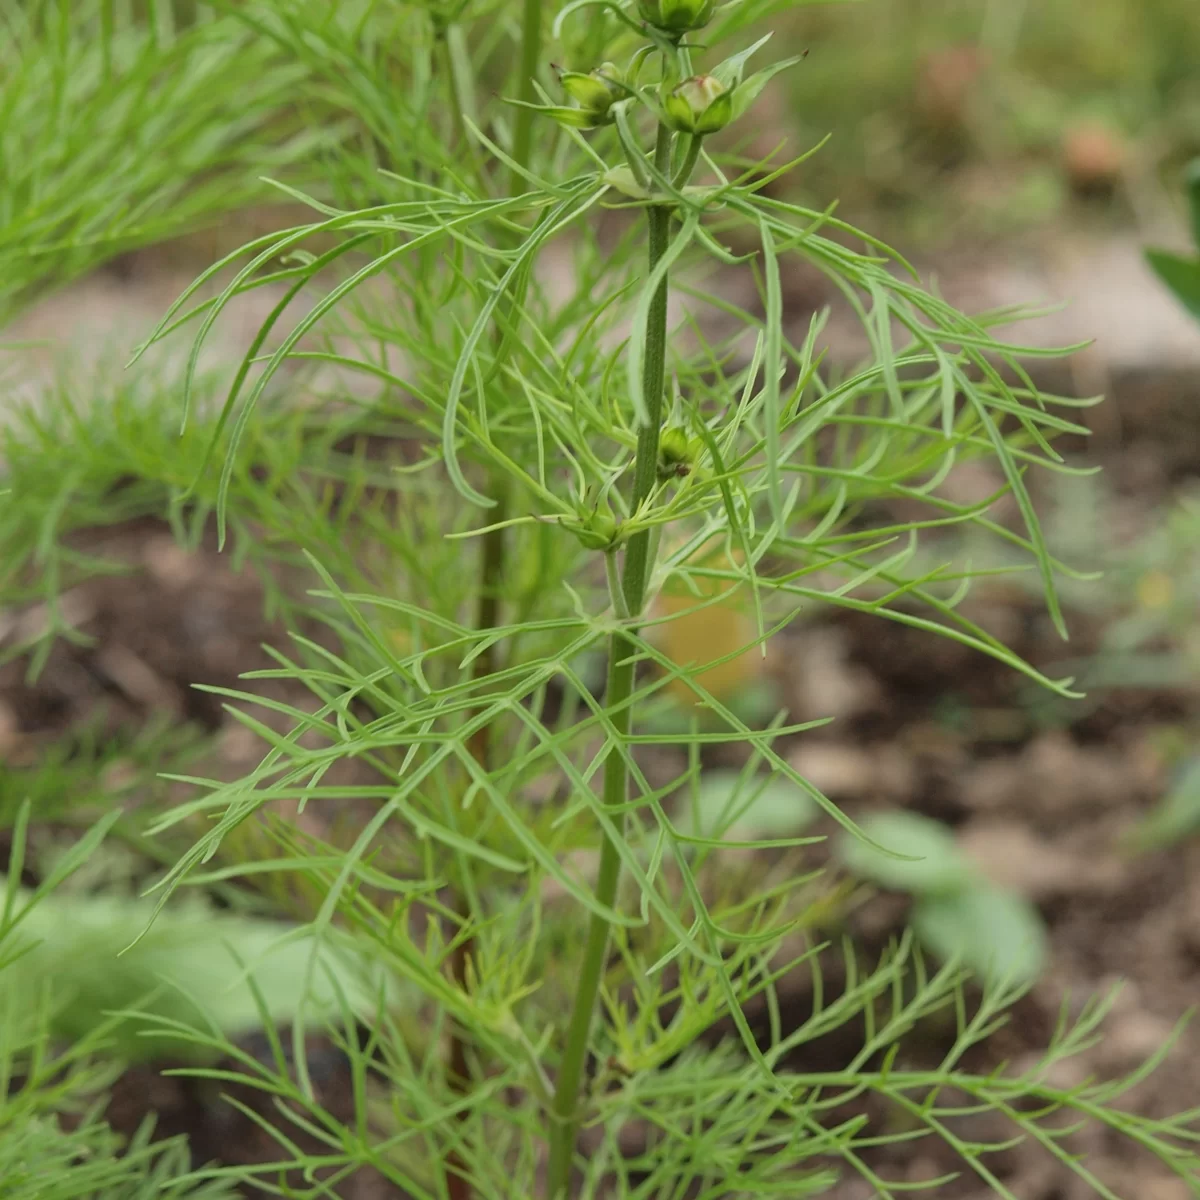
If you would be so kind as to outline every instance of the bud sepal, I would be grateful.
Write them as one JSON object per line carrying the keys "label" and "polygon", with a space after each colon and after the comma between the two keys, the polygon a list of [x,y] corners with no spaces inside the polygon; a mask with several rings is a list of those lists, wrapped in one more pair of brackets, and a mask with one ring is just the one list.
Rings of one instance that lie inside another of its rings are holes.
{"label": "bud sepal", "polygon": [[717,7],[716,0],[638,0],[638,13],[646,23],[673,41],[678,41],[684,35],[704,27],[709,23]]}
{"label": "bud sepal", "polygon": [[612,63],[606,62],[589,72],[563,71],[559,73],[559,81],[567,95],[576,102],[574,106],[546,105],[532,104],[517,100],[509,100],[510,104],[527,108],[549,117],[567,127],[585,130],[593,129],[613,124],[615,120],[614,105],[634,94],[625,82],[620,69]]}
{"label": "bud sepal", "polygon": [[585,549],[609,552],[617,548],[627,539],[623,522],[614,515],[609,505],[605,501],[592,509],[579,504],[573,516],[564,516],[559,519],[561,525],[575,534]]}
{"label": "bud sepal", "polygon": [[619,68],[611,62],[606,62],[587,73],[564,71],[559,73],[559,80],[565,92],[574,100],[580,111],[592,117],[592,127],[612,124],[615,119],[612,109],[617,102],[631,95],[631,91],[626,84]]}
{"label": "bud sepal", "polygon": [[676,131],[701,136],[717,132],[729,124],[733,117],[732,92],[714,75],[698,75],[686,79],[662,96],[662,106],[669,126]]}

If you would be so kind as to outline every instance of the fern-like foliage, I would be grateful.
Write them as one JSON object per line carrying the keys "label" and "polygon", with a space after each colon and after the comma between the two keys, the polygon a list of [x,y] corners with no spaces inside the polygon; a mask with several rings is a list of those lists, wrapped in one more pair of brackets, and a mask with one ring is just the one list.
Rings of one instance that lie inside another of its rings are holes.
{"label": "fern-like foliage", "polygon": [[[796,837],[745,843],[681,819],[707,750],[737,751],[751,772],[789,783],[853,834],[854,823],[793,768],[786,750],[811,727],[778,719],[756,729],[704,682],[715,661],[674,662],[661,648],[653,599],[668,584],[704,607],[745,595],[760,646],[793,620],[842,608],[959,641],[1068,697],[1071,681],[1047,679],[959,610],[977,570],[945,550],[947,528],[998,546],[1039,579],[1051,619],[1062,628],[1056,583],[1068,569],[1049,552],[1031,499],[1030,473],[1067,470],[1049,442],[1077,425],[1074,400],[1041,394],[1023,365],[1036,351],[996,335],[1012,313],[968,318],[922,287],[901,256],[833,216],[766,193],[800,163],[735,164],[661,124],[662,90],[709,50],[644,31],[650,6],[571,4],[554,34],[577,67],[620,58],[626,87],[610,123],[587,135],[546,124],[523,159],[518,115],[483,100],[482,80],[516,81],[508,6],[317,6],[281,0],[228,9],[237,44],[284,71],[297,110],[353,116],[353,133],[326,143],[316,183],[279,189],[312,218],[253,241],[202,273],[142,347],[191,334],[192,355],[166,406],[134,384],[84,413],[62,404],[23,414],[6,449],[13,497],[0,536],[11,551],[7,588],[50,596],[97,565],[61,545],[68,531],[159,506],[186,540],[213,515],[221,538],[261,571],[291,636],[241,688],[211,688],[266,746],[259,766],[233,782],[178,775],[195,797],[163,814],[149,834],[205,830],[163,875],[156,895],[276,875],[319,899],[304,933],[309,981],[334,984],[336,1015],[299,987],[289,1060],[267,1011],[273,1058],[266,1066],[215,1032],[160,1013],[148,1027],[236,1057],[245,1069],[218,1074],[272,1094],[280,1162],[242,1173],[267,1188],[286,1166],[322,1180],[312,1195],[367,1167],[420,1199],[539,1195],[547,1185],[547,1142],[567,1144],[572,1196],[820,1196],[839,1170],[856,1173],[885,1198],[915,1188],[886,1178],[878,1152],[892,1143],[935,1137],[1000,1196],[1010,1195],[990,1163],[1001,1142],[972,1128],[985,1111],[1110,1196],[1072,1149],[1075,1118],[1119,1131],[1196,1187],[1192,1116],[1153,1121],[1120,1110],[1121,1082],[1056,1088],[1048,1069],[1095,1035],[1103,1004],[1064,1025],[1040,1065],[1022,1074],[963,1065],[1018,998],[1004,986],[974,998],[953,963],[930,969],[905,941],[869,968],[847,950],[840,987],[823,986],[831,896]],[[802,266],[824,274],[860,321],[872,352],[852,367],[827,362],[823,315],[799,317],[784,302],[786,274]],[[213,394],[197,363],[219,317],[251,291],[269,299],[269,315]],[[321,1027],[342,1044],[354,1084],[354,1119],[338,1117],[313,1098],[304,1036]],[[317,844],[266,819],[282,803],[334,815],[351,800],[368,814],[345,843]],[[385,973],[363,1046],[358,979],[325,978],[323,953],[351,946]],[[998,464],[1005,486],[985,502],[956,501],[946,482],[958,464],[983,456]],[[699,708],[687,733],[656,733],[643,721],[671,688],[687,690]],[[907,1058],[912,1031],[933,1017],[954,1023],[950,1048],[934,1067]],[[832,1070],[806,1071],[805,1049],[824,1033],[857,1027],[857,1048]],[[279,852],[258,862],[221,858],[234,833],[261,820]],[[674,286],[663,397],[653,384],[660,288]],[[736,37],[774,5],[749,3],[723,11],[709,32]],[[559,1090],[576,1051],[589,1065],[578,1103],[564,1115]],[[789,1016],[780,996],[802,979],[813,1011]],[[645,220],[669,234],[649,268],[642,262]],[[591,965],[598,973],[597,1021],[581,985]],[[745,305],[727,298],[735,273],[752,281]],[[306,594],[278,584],[279,565],[292,567]],[[212,113],[210,146],[237,130]],[[118,464],[136,480],[109,503]],[[1015,499],[1017,523],[996,515],[1001,497]],[[739,72],[750,49],[712,69]],[[188,200],[212,212],[202,182]]]}

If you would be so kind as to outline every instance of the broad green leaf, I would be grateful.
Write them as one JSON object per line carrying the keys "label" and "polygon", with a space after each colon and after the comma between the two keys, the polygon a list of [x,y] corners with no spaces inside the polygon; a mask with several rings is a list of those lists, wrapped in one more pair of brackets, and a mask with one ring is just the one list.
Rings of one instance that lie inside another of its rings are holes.
{"label": "broad green leaf", "polygon": [[971,871],[951,832],[939,822],[913,813],[897,811],[878,813],[864,818],[859,826],[874,845],[846,834],[841,835],[838,848],[841,859],[853,874],[889,889],[923,895],[955,892],[970,884]]}
{"label": "broad green leaf", "polygon": [[1196,159],[1191,163],[1186,174],[1193,239],[1198,252],[1200,252],[1200,159]]}
{"label": "broad green leaf", "polygon": [[1177,298],[1196,318],[1200,320],[1200,259],[1189,259],[1164,251],[1151,250],[1146,252],[1146,260],[1159,278],[1174,294]]}
{"label": "broad green leaf", "polygon": [[1172,845],[1200,830],[1200,758],[1189,764],[1156,807],[1139,825],[1134,835],[1134,842],[1138,849],[1146,850]]}
{"label": "broad green leaf", "polygon": [[921,896],[913,907],[912,929],[924,945],[941,959],[957,961],[987,983],[1030,984],[1038,978],[1046,962],[1047,942],[1045,926],[1036,908],[1027,900],[1017,894],[986,885],[977,885],[952,894]]}
{"label": "broad green leaf", "polygon": [[[353,1007],[366,1015],[371,1008],[370,990],[358,980],[350,965],[291,925],[211,911],[206,905],[188,903],[162,912],[142,939],[130,947],[152,917],[154,906],[134,898],[52,894],[33,903],[10,936],[25,952],[0,974],[0,1001],[21,1010],[24,997],[32,1007],[49,984],[57,1007],[49,1019],[53,1034],[68,1041],[85,1037],[113,1011],[133,1009],[202,1029],[211,1023],[231,1038],[259,1028],[263,1021],[247,976],[251,975],[273,1023],[287,1025],[304,1005],[305,1012],[333,1011],[338,1001],[327,974],[334,970]],[[143,1023],[134,1016],[119,1025],[114,1035],[119,1054],[132,1059],[171,1055],[193,1056],[196,1048],[187,1040],[139,1036]]]}
{"label": "broad green leaf", "polygon": [[684,811],[680,824],[701,837],[720,837],[747,841],[795,837],[818,816],[814,802],[792,782],[781,777],[744,780],[739,771],[719,770],[706,773],[701,777],[693,809]]}

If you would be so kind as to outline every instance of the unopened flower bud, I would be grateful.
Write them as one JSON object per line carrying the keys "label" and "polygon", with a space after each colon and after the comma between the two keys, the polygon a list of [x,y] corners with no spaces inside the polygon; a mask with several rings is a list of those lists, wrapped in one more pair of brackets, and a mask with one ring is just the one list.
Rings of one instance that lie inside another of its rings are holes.
{"label": "unopened flower bud", "polygon": [[699,75],[685,80],[670,91],[663,100],[663,106],[669,121],[676,131],[700,135],[710,134],[718,131],[730,123],[734,115],[731,92],[720,80],[711,75]]}
{"label": "unopened flower bud", "polygon": [[586,130],[612,124],[616,119],[612,109],[617,102],[631,96],[631,91],[625,84],[619,68],[607,62],[587,73],[564,71],[558,75],[565,92],[574,101],[575,105],[552,105],[532,104],[518,99],[510,100],[511,104],[548,116],[565,127]]}
{"label": "unopened flower bud", "polygon": [[698,448],[696,439],[690,439],[682,427],[669,427],[661,432],[659,446],[658,476],[663,480],[688,476],[693,468]]}
{"label": "unopened flower bud", "polygon": [[570,522],[568,526],[587,549],[608,551],[619,545],[622,541],[621,524],[610,511],[599,510],[581,514],[579,520]]}
{"label": "unopened flower bud", "polygon": [[559,77],[564,90],[579,106],[582,111],[590,116],[594,125],[610,124],[613,119],[611,112],[612,105],[627,94],[622,85],[620,70],[614,64],[606,62],[588,73],[562,72]]}
{"label": "unopened flower bud", "polygon": [[711,20],[716,7],[716,0],[639,0],[638,6],[640,14],[647,23],[673,39],[677,39],[689,32],[702,28]]}

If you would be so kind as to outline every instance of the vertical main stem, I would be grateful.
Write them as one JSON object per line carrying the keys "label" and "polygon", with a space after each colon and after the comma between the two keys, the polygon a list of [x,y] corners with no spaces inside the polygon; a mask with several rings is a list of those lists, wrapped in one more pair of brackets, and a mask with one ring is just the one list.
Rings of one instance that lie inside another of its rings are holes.
{"label": "vertical main stem", "polygon": [[[634,511],[651,493],[656,485],[665,383],[668,283],[665,277],[653,296],[647,317],[642,387],[648,414],[647,423],[639,429],[630,510]],[[644,528],[628,539],[622,581],[628,611],[635,617],[641,612],[650,568],[650,531]],[[670,238],[671,209],[665,206],[648,208],[648,265],[651,273],[666,252]],[[671,132],[660,125],[655,149],[655,165],[659,172],[669,177],[671,158]]]}
{"label": "vertical main stem", "polygon": [[[607,955],[610,931],[608,920],[592,913],[553,1103],[547,1183],[547,1200],[563,1200],[567,1193],[579,1120],[579,1101],[593,1019]],[[668,284],[665,278],[652,298],[647,317],[643,388],[649,418],[638,434],[631,503],[631,511],[650,495],[656,483],[665,381]],[[635,679],[635,645],[629,633],[617,632],[610,638],[606,704],[616,740],[627,738],[631,728],[631,701]],[[635,618],[642,613],[650,570],[650,533],[647,529],[634,534],[627,544],[620,587],[629,613]],[[623,808],[628,797],[628,770],[622,753],[610,747],[604,766],[603,803],[612,813],[619,832],[624,830]],[[620,856],[613,838],[604,836],[595,891],[596,899],[610,909],[615,901],[620,873]],[[669,246],[671,210],[662,206],[648,209],[648,268],[652,273]],[[671,131],[660,125],[655,150],[655,166],[662,173],[669,176],[671,156]]]}
{"label": "vertical main stem", "polygon": [[[475,628],[481,631],[495,629],[500,623],[500,594],[504,576],[506,552],[505,528],[492,527],[483,536],[480,561],[479,594]],[[496,644],[492,642],[476,657],[473,667],[473,678],[480,681],[495,673],[497,666]],[[489,728],[483,725],[472,737],[469,746],[474,757],[485,768],[490,767]],[[491,515],[496,522],[506,521],[508,509],[506,480],[497,477],[492,480],[495,505]]]}
{"label": "vertical main stem", "polygon": [[[542,50],[542,25],[544,0],[524,0],[522,16],[522,38],[518,82],[518,98],[525,104],[535,104],[538,99],[535,80]],[[512,159],[521,167],[528,167],[531,155],[534,111],[527,107],[518,107],[515,118],[512,151]],[[510,189],[511,194],[517,194],[525,188],[526,180],[514,169]]]}

